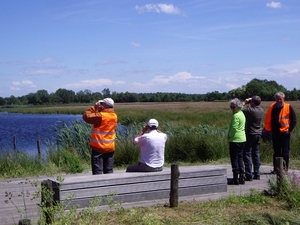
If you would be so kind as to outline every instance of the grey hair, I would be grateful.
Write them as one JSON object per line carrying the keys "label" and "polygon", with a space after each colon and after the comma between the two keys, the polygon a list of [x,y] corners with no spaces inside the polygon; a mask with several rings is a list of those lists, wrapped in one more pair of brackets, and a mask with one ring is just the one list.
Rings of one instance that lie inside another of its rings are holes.
{"label": "grey hair", "polygon": [[274,96],[275,100],[277,98],[275,97],[280,97],[285,98],[285,94],[282,92],[277,92]]}
{"label": "grey hair", "polygon": [[235,98],[230,101],[230,105],[235,105],[233,106],[237,107],[241,109],[243,107],[242,102],[237,98]]}

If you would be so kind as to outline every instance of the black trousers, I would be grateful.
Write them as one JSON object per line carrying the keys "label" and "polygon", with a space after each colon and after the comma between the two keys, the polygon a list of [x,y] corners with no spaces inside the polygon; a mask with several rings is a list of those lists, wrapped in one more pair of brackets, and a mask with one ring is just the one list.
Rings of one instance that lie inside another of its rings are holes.
{"label": "black trousers", "polygon": [[240,174],[244,174],[244,167],[243,156],[243,152],[245,144],[245,142],[241,143],[229,142],[230,157],[232,169],[233,173]]}
{"label": "black trousers", "polygon": [[92,169],[92,174],[95,175],[100,174],[113,173],[114,159],[114,152],[104,153],[100,153],[92,149],[91,161]]}
{"label": "black trousers", "polygon": [[273,163],[274,171],[276,171],[276,168],[275,163],[276,157],[281,157],[284,159],[285,163],[285,169],[287,172],[289,165],[290,146],[290,134],[282,133],[274,133],[274,131],[272,135],[273,149],[274,153],[273,154]]}

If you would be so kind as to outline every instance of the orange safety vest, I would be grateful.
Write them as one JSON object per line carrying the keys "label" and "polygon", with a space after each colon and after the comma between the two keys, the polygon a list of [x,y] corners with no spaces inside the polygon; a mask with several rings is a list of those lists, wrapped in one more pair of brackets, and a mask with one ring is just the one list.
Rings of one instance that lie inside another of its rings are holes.
{"label": "orange safety vest", "polygon": [[91,133],[90,144],[91,148],[98,152],[103,153],[114,152],[115,150],[115,144],[116,134],[115,130],[117,125],[117,115],[113,112],[100,112],[101,116],[101,125],[96,127],[94,124]]}
{"label": "orange safety vest", "polygon": [[[283,109],[280,111],[279,116],[279,120],[278,120],[281,126],[280,128],[280,132],[285,132],[289,129],[290,119],[289,117],[290,113],[290,104],[286,103],[284,103]],[[272,110],[274,106],[277,103],[273,103],[269,108],[266,114],[265,121],[265,122],[264,126],[267,131],[272,131],[271,123],[272,124],[271,120],[272,120],[271,116]]]}

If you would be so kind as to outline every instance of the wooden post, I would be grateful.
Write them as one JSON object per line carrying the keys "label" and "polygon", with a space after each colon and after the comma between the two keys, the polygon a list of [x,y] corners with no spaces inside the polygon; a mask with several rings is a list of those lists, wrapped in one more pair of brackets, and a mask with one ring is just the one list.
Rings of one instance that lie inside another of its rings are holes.
{"label": "wooden post", "polygon": [[178,168],[178,164],[172,164],[171,167],[171,174],[170,191],[170,206],[171,208],[176,207],[178,207],[178,184],[180,173]]}
{"label": "wooden post", "polygon": [[44,215],[46,224],[51,224],[53,221],[54,216],[53,209],[53,201],[54,203],[53,196],[54,194],[52,186],[52,182],[48,180],[43,180],[41,184],[41,198],[42,212]]}
{"label": "wooden post", "polygon": [[16,149],[17,145],[16,147],[17,141],[16,140],[16,136],[13,136],[13,142],[14,150],[16,150]]}
{"label": "wooden post", "polygon": [[281,157],[276,157],[275,162],[276,173],[277,181],[277,187],[279,192],[281,192],[282,186],[283,184],[284,186],[283,174],[284,176],[283,167],[283,158]]}
{"label": "wooden post", "polygon": [[41,153],[40,144],[40,140],[37,140],[37,144],[38,154],[38,160],[40,164],[41,162]]}

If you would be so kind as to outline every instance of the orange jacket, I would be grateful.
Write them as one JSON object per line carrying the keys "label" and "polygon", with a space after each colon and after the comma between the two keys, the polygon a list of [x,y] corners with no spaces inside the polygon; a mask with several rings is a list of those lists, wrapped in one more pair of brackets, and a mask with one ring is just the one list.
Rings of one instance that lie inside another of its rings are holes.
{"label": "orange jacket", "polygon": [[114,152],[115,150],[115,144],[116,134],[115,130],[117,125],[117,116],[112,108],[105,109],[99,112],[96,111],[94,107],[92,107],[88,110],[87,110],[83,116],[84,121],[88,123],[93,124],[93,127],[91,132],[90,143],[90,147],[96,151],[103,153]]}
{"label": "orange jacket", "polygon": [[[283,109],[280,112],[278,120],[281,126],[280,128],[280,132],[287,132],[285,131],[289,130],[290,120],[290,106],[288,103],[284,103]],[[271,119],[272,110],[274,106],[277,103],[272,103],[274,104],[271,104],[266,114],[264,126],[267,131],[272,131],[272,117]]]}

